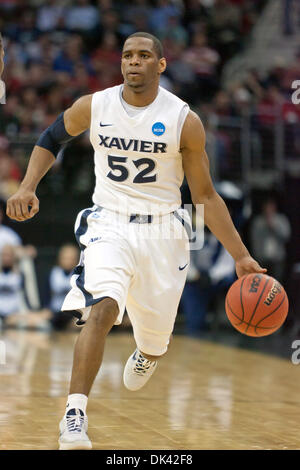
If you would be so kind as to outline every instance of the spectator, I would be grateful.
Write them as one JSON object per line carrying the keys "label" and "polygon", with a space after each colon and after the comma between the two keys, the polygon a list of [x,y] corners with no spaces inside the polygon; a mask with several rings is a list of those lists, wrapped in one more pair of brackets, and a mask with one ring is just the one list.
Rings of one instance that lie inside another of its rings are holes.
{"label": "spectator", "polygon": [[238,51],[241,45],[242,35],[242,9],[225,0],[215,0],[214,4],[210,11],[209,32],[214,41],[215,46],[220,52],[223,63],[230,57]]}
{"label": "spectator", "polygon": [[[236,278],[235,267],[235,261],[210,231],[205,228],[204,241],[204,246],[199,250],[191,250],[191,257],[186,286],[185,286],[181,302],[185,319],[185,329],[187,334],[191,336],[197,336],[208,328],[207,319],[208,310],[212,300],[216,299],[224,293]],[[242,192],[233,184],[227,181],[225,181],[220,184],[216,185],[216,189],[225,201],[235,225],[239,229],[243,223],[242,211],[244,202]]]}
{"label": "spectator", "polygon": [[37,40],[39,36],[39,32],[36,27],[35,22],[36,24],[36,13],[34,9],[30,8],[26,8],[22,13],[20,19],[16,25],[16,28],[12,35],[12,38],[21,44],[25,47],[29,45]]}
{"label": "spectator", "polygon": [[64,7],[59,4],[58,0],[46,0],[46,4],[45,4],[38,9],[36,23],[37,27],[41,32],[45,32],[55,30],[61,23],[65,15]]}
{"label": "spectator", "polygon": [[65,24],[67,28],[71,31],[89,31],[94,29],[99,23],[99,12],[96,7],[92,6],[89,0],[76,0],[76,4],[68,9],[65,14]]}
{"label": "spectator", "polygon": [[[113,7],[113,3],[115,3],[114,0],[98,0],[97,3],[100,10],[100,12],[102,12],[106,10],[114,8]],[[126,7],[128,6],[127,4]]]}
{"label": "spectator", "polygon": [[0,256],[2,250],[5,245],[13,246],[19,263],[19,268],[22,273],[24,280],[28,304],[33,309],[38,309],[40,306],[34,262],[37,252],[34,246],[30,245],[23,245],[21,237],[12,229],[4,224],[3,225],[4,213],[4,203],[1,201],[0,208]]}
{"label": "spectator", "polygon": [[115,34],[109,31],[105,31],[100,46],[94,51],[93,56],[93,60],[101,61],[105,65],[113,65],[116,67],[120,68],[120,64],[121,54],[118,45],[118,40]]}
{"label": "spectator", "polygon": [[29,67],[30,65],[35,63],[40,64],[52,64],[55,57],[56,52],[56,48],[50,34],[45,33],[39,37],[35,42],[26,48],[27,59],[26,66]]}
{"label": "spectator", "polygon": [[[129,4],[123,6],[122,15],[124,23],[131,25],[135,23],[135,18],[144,18],[145,22],[145,29],[141,29],[144,31],[148,31],[150,28],[149,19],[151,15],[152,9],[147,0],[135,0]],[[129,34],[135,32],[132,30],[127,32]]]}
{"label": "spectator", "polygon": [[17,6],[19,2],[17,1],[19,0],[2,0],[1,3],[1,8],[2,8],[7,11],[13,11]]}
{"label": "spectator", "polygon": [[[69,90],[65,91],[63,87],[63,83],[54,83],[49,89],[45,102],[46,106],[45,113],[45,124],[47,126],[55,120],[57,116],[62,110],[63,104],[68,97],[70,100]],[[61,77],[61,73],[58,79],[59,81]],[[76,69],[74,65],[74,72]],[[69,78],[69,84],[70,82],[70,76]]]}
{"label": "spectator", "polygon": [[4,49],[2,43],[1,32],[0,35],[0,104],[5,104],[6,101],[5,92],[6,89],[5,84],[3,80],[1,80],[1,76],[3,72],[4,66]]}
{"label": "spectator", "polygon": [[73,270],[78,263],[79,254],[76,246],[70,244],[66,244],[60,248],[57,261],[57,265],[52,268],[48,280],[48,284],[45,302],[52,314],[50,322],[53,328],[57,330],[65,329],[70,322],[72,318],[67,312],[61,312],[61,307],[64,299],[70,288],[70,281]]}
{"label": "spectator", "polygon": [[191,260],[186,285],[183,292],[182,301],[183,312],[185,317],[185,330],[188,335],[193,336],[197,336],[208,327],[207,322],[207,315],[210,302],[231,285],[235,278],[235,265],[234,260],[214,236],[214,235],[207,231],[205,237],[204,247],[200,250],[191,251]]}
{"label": "spectator", "polygon": [[213,99],[213,105],[214,113],[219,116],[228,117],[229,117],[234,115],[234,110],[232,100],[229,94],[224,90],[219,90],[215,95]]}
{"label": "spectator", "polygon": [[34,312],[30,310],[31,306],[30,299],[32,292],[27,288],[26,275],[20,265],[18,248],[11,245],[4,245],[0,254],[0,328],[4,326],[15,327],[25,327],[34,328],[32,327],[45,328],[49,317],[49,311],[39,311],[35,310]]}
{"label": "spectator", "polygon": [[127,35],[128,34],[129,35],[135,32],[144,31],[149,31],[149,18],[140,13],[138,14],[137,14],[132,18],[131,23],[130,25],[123,25],[122,28],[122,33]]}
{"label": "spectator", "polygon": [[[0,32],[0,80],[4,69],[4,46],[2,36]],[[0,97],[1,99],[1,95]]]}
{"label": "spectator", "polygon": [[207,100],[211,99],[218,86],[217,72],[217,68],[216,68],[220,58],[218,52],[207,45],[207,35],[203,32],[196,32],[193,37],[191,46],[183,53],[182,60],[186,63],[192,66],[196,75],[197,85],[197,93],[202,99]]}
{"label": "spectator", "polygon": [[100,46],[97,48],[92,56],[92,66],[95,72],[95,76],[92,77],[93,83],[90,82],[89,86],[91,91],[97,91],[105,88],[105,77],[109,76],[110,83],[106,86],[113,86],[121,83],[122,79],[120,68],[120,64],[121,54],[118,45],[118,39],[116,35],[110,31],[106,31],[103,36]]}
{"label": "spectator", "polygon": [[53,67],[55,71],[59,71],[66,72],[70,75],[74,75],[74,67],[80,62],[82,62],[89,72],[92,72],[89,57],[83,53],[83,43],[82,39],[79,35],[75,34],[67,39],[66,43],[63,48],[62,52],[60,52],[54,60]]}
{"label": "spectator", "polygon": [[236,82],[231,84],[230,90],[233,110],[233,114],[240,115],[240,116],[249,114],[251,108],[251,104],[252,98],[250,93],[246,87],[240,82]]}
{"label": "spectator", "polygon": [[115,8],[111,8],[103,11],[101,21],[101,29],[103,34],[109,32],[115,35],[118,39],[118,45],[120,49],[123,41],[127,35],[128,29],[124,28],[124,24],[121,21],[120,14]]}
{"label": "spectator", "polygon": [[[283,0],[282,4],[283,10],[283,15],[282,13],[283,21],[283,32],[286,36],[293,35],[295,31],[295,30],[299,29],[300,25],[300,11],[299,2],[294,0]],[[295,21],[292,20],[294,19]]]}
{"label": "spectator", "polygon": [[23,84],[34,88],[39,95],[41,103],[41,96],[48,92],[50,85],[54,83],[57,79],[52,69],[52,65],[54,57],[50,61],[46,63],[44,56],[42,62],[34,62],[28,66],[26,80]]}
{"label": "spectator", "polygon": [[9,149],[9,142],[5,137],[0,137],[0,197],[5,200],[13,194],[17,189],[21,178],[21,173],[17,162],[13,159]]}
{"label": "spectator", "polygon": [[259,128],[259,133],[261,141],[262,153],[264,157],[264,161],[267,165],[273,159],[274,149],[274,137],[276,130],[276,123],[281,116],[282,106],[285,100],[283,95],[278,87],[270,84],[264,92],[262,98],[257,105],[257,121]]}
{"label": "spectator", "polygon": [[[1,327],[6,321],[8,316],[19,313],[24,309],[24,294],[23,290],[24,286],[24,282],[23,277],[17,266],[17,261],[14,246],[5,244],[2,248],[0,256],[0,317]],[[2,242],[1,238],[0,236],[1,244]]]}
{"label": "spectator", "polygon": [[192,33],[194,30],[194,23],[205,20],[206,25],[209,18],[208,8],[201,1],[197,0],[186,0],[185,4],[186,6],[183,18],[183,23],[187,30]]}
{"label": "spectator", "polygon": [[262,213],[254,218],[252,224],[250,231],[252,251],[259,263],[268,269],[268,274],[282,282],[285,267],[286,255],[286,244],[290,238],[291,232],[290,224],[288,219],[285,215],[278,212],[275,200],[271,199],[267,199],[263,204],[262,209]]}
{"label": "spectator", "polygon": [[280,107],[284,102],[284,97],[278,87],[274,85],[269,85],[266,89],[264,94],[262,98],[257,107],[259,116],[260,122],[263,126],[267,127],[274,124],[278,118],[278,114],[280,111]]}
{"label": "spectator", "polygon": [[263,98],[264,94],[264,89],[260,80],[259,75],[256,69],[249,69],[246,77],[244,81],[244,85],[251,95],[254,102],[259,101]]}
{"label": "spectator", "polygon": [[[188,63],[183,60],[183,56],[185,45],[177,40],[170,41],[167,37],[163,42],[166,53],[166,57],[168,65],[167,72],[168,75],[171,79],[174,85],[174,93],[182,97],[185,101],[189,102],[193,101],[196,91],[196,73],[193,65]],[[166,75],[164,74],[161,78]]]}
{"label": "spectator", "polygon": [[0,255],[4,247],[8,245],[14,247],[19,247],[22,245],[22,241],[20,237],[14,230],[7,226],[2,223],[4,215],[3,210],[2,203],[0,206]]}
{"label": "spectator", "polygon": [[98,91],[101,89],[101,81],[94,75],[90,76],[87,72],[86,69],[82,63],[77,64],[79,65],[75,65],[74,72],[74,76],[69,83],[68,94],[70,97],[73,102],[77,97]]}
{"label": "spectator", "polygon": [[181,22],[180,18],[179,16],[174,14],[169,17],[168,22],[165,28],[166,29],[160,30],[162,31],[157,30],[157,34],[160,39],[162,40],[167,37],[170,41],[175,41],[182,44],[186,45],[188,42],[189,37],[187,32],[185,28],[180,24]]}
{"label": "spectator", "polygon": [[175,16],[180,17],[180,11],[177,6],[176,6],[169,0],[157,0],[157,3],[150,16],[150,26],[152,31],[156,34],[166,29],[169,23],[170,17]]}

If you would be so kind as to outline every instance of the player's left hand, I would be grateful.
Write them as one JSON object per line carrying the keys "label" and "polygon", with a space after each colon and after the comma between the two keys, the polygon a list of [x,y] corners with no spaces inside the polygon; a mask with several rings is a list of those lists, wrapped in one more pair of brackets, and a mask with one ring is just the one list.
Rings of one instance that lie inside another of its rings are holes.
{"label": "player's left hand", "polygon": [[236,272],[238,277],[240,277],[247,274],[254,273],[261,273],[263,274],[267,272],[267,269],[260,266],[257,261],[256,261],[250,256],[246,256],[235,262],[237,263],[236,264]]}

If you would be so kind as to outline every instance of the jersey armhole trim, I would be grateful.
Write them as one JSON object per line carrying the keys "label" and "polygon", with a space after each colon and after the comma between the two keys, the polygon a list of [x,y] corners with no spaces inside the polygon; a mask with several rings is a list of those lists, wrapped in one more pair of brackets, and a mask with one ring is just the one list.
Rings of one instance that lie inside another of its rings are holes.
{"label": "jersey armhole trim", "polygon": [[190,110],[190,108],[188,104],[185,104],[181,110],[179,116],[178,120],[177,133],[177,146],[179,153],[180,151],[180,144],[182,129],[187,116]]}
{"label": "jersey armhole trim", "polygon": [[93,125],[96,114],[94,111],[96,104],[97,96],[99,92],[94,92],[92,96],[91,105],[91,112],[90,129],[89,128],[90,136],[90,141],[92,138],[92,134],[94,128],[95,130],[95,126]]}

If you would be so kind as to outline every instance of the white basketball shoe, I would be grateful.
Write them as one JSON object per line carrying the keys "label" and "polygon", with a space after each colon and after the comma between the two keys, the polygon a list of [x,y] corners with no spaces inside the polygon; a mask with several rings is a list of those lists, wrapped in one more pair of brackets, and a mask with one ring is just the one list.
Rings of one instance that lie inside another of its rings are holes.
{"label": "white basketball shoe", "polygon": [[145,358],[137,348],[134,353],[130,356],[125,366],[123,376],[124,386],[125,384],[126,388],[132,391],[135,391],[143,387],[150,378],[154,372],[157,366],[157,361],[151,361]]}
{"label": "white basketball shoe", "polygon": [[87,434],[88,424],[88,418],[81,409],[77,408],[73,408],[68,411],[61,421],[59,425],[60,430],[59,445],[59,450],[87,450],[92,448],[92,444]]}

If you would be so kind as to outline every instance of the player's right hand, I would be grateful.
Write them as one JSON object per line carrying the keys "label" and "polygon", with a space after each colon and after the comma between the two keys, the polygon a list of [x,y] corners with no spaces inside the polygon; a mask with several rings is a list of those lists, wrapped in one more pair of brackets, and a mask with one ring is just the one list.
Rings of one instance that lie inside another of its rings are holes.
{"label": "player's right hand", "polygon": [[24,188],[20,187],[16,193],[7,200],[7,205],[6,212],[7,216],[13,219],[21,222],[31,218],[39,211],[39,201],[35,194],[35,192]]}

